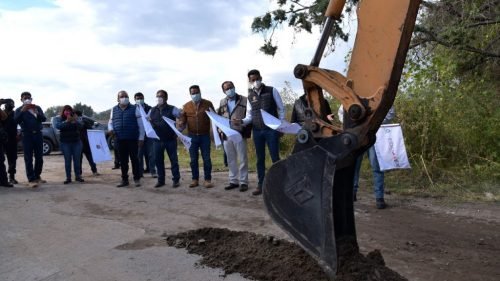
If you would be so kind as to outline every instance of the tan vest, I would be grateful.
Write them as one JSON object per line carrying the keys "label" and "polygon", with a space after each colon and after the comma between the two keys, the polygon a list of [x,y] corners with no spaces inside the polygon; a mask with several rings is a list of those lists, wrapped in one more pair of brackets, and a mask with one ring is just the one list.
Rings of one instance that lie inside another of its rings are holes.
{"label": "tan vest", "polygon": [[212,109],[214,112],[215,110],[212,103],[208,100],[202,99],[197,107],[194,102],[190,101],[184,104],[181,116],[179,118],[180,122],[187,124],[188,133],[194,135],[206,135],[210,133],[210,120],[206,112]]}

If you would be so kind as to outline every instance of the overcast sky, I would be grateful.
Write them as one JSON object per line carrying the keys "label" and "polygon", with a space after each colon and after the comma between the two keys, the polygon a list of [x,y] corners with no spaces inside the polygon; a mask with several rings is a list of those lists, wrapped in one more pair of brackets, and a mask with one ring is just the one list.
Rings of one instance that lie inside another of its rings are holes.
{"label": "overcast sky", "polygon": [[[253,18],[271,9],[274,1],[264,0],[245,1],[241,0],[115,0],[0,0],[0,98],[13,98],[18,106],[21,92],[28,91],[32,93],[34,103],[41,105],[44,110],[49,106],[82,103],[89,105],[98,112],[108,109],[116,104],[116,93],[121,90],[126,90],[132,98],[135,92],[144,92],[147,103],[154,105],[156,90],[165,89],[169,94],[169,103],[180,107],[190,99],[188,89],[191,84],[200,84],[203,97],[212,101],[216,107],[223,96],[220,86],[224,80],[234,80],[237,92],[246,95],[248,70],[256,68],[261,71],[263,82],[282,90],[285,81],[290,81],[295,89],[300,92],[301,83],[293,77],[293,69],[297,63],[309,64],[319,39],[319,33],[294,35],[291,29],[280,29],[276,37],[280,46],[275,57],[266,56],[258,51],[263,42],[263,35],[251,33],[250,27]],[[321,67],[341,71],[345,69],[344,58],[348,48],[346,44],[339,44],[336,53],[322,60]]]}

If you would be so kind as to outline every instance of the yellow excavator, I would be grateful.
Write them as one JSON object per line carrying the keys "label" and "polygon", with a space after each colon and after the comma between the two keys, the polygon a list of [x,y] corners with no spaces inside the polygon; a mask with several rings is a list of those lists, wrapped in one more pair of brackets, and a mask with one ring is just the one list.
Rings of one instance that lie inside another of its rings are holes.
{"label": "yellow excavator", "polygon": [[[269,168],[264,183],[263,194],[265,205],[272,219],[318,262],[331,280],[335,279],[338,262],[347,251],[358,248],[355,226],[353,202],[353,180],[355,159],[375,142],[375,135],[389,109],[393,105],[421,0],[360,0],[357,9],[358,27],[348,70],[347,76],[331,70],[320,68],[319,65],[332,30],[334,21],[339,20],[346,0],[330,0],[326,13],[325,26],[316,51],[309,65],[300,64],[295,67],[294,72],[295,77],[302,80],[309,107],[305,111],[306,119],[302,128],[297,135],[293,153],[286,159],[277,162]],[[339,100],[345,110],[343,128],[336,127],[329,123],[325,112],[323,90]]]}

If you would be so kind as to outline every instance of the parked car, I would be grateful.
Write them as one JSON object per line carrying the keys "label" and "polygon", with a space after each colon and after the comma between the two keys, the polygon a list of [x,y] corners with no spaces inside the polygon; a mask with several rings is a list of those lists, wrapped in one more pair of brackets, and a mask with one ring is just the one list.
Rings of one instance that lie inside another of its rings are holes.
{"label": "parked car", "polygon": [[[54,151],[59,151],[60,147],[59,132],[57,129],[52,126],[52,122],[42,122],[43,129],[42,127],[43,145],[43,155],[48,155]],[[83,122],[89,127],[107,132],[107,124],[105,125],[98,122],[90,117],[86,116],[82,116]],[[18,151],[23,151],[22,143],[21,139],[18,143]],[[112,140],[107,139],[108,143]]]}

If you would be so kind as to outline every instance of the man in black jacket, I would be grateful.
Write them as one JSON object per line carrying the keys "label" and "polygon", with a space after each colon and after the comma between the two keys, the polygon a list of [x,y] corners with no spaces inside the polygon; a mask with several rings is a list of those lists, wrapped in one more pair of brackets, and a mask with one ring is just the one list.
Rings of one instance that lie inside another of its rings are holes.
{"label": "man in black jacket", "polygon": [[7,115],[7,119],[4,121],[3,126],[8,136],[7,142],[3,144],[3,148],[5,152],[7,158],[8,166],[9,182],[12,184],[18,184],[18,182],[15,178],[16,171],[17,153],[17,144],[19,137],[16,123],[14,119],[14,112],[15,104],[12,99],[5,99],[4,102],[5,112]]}

